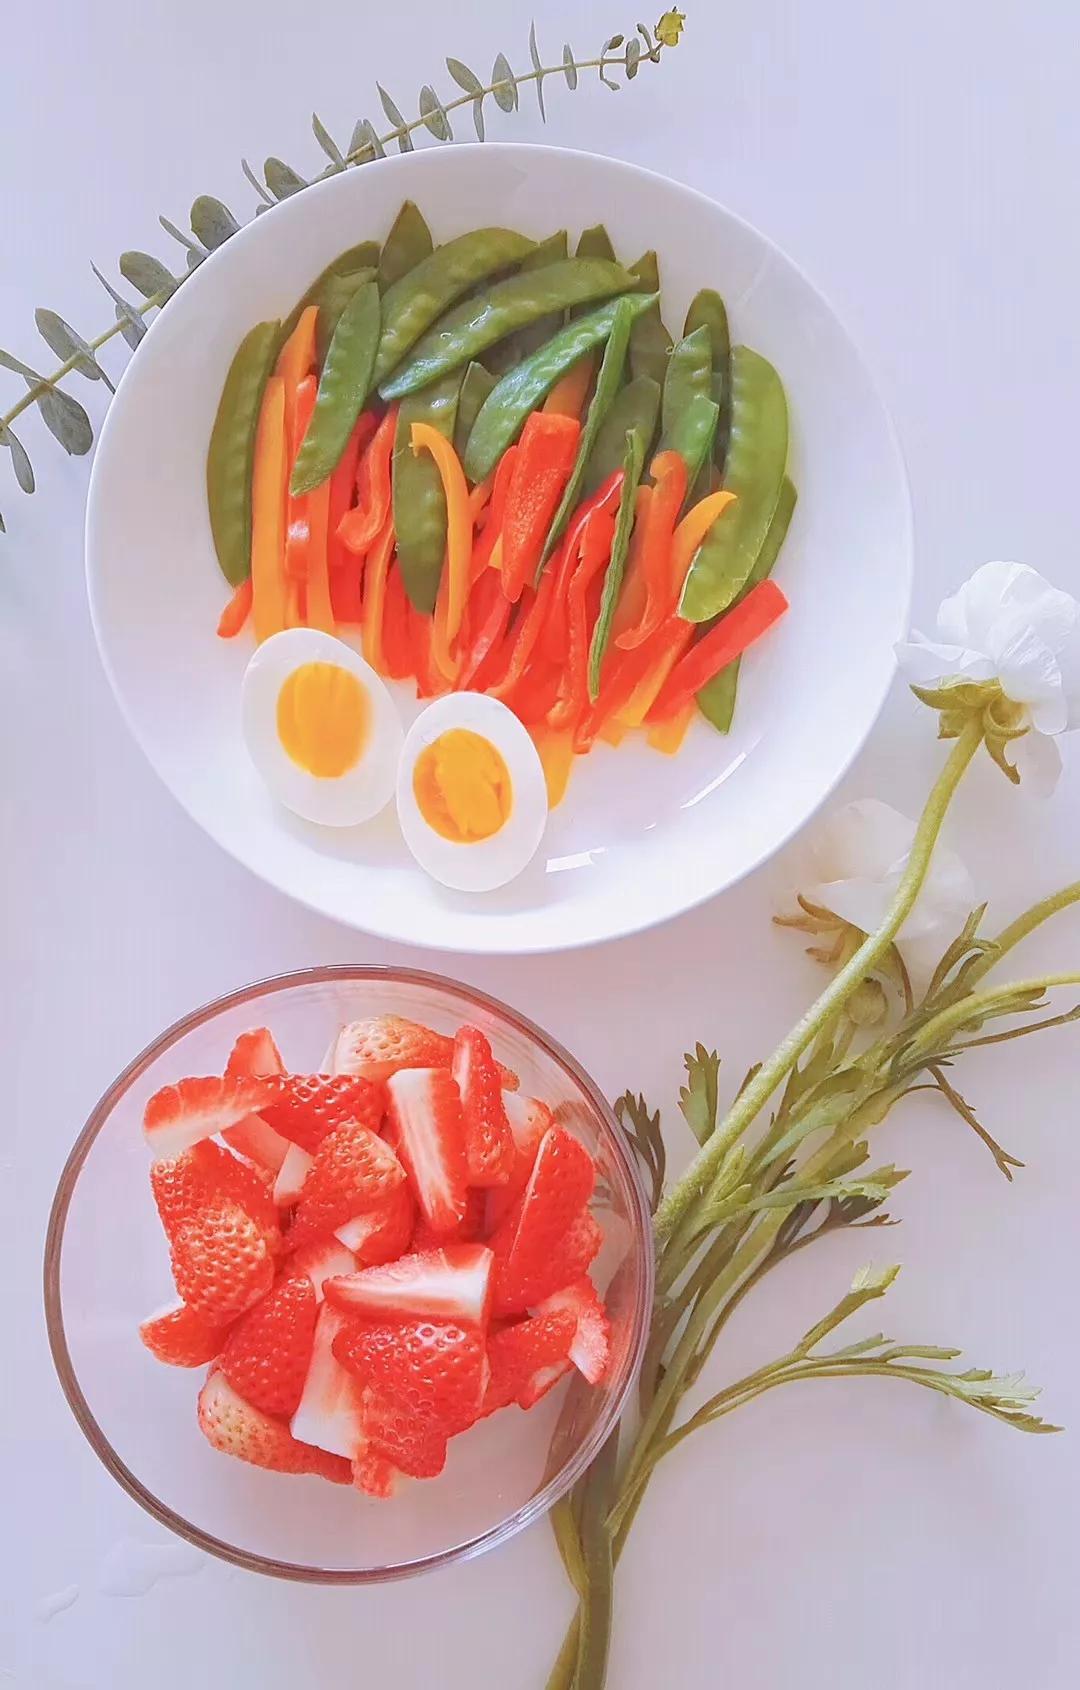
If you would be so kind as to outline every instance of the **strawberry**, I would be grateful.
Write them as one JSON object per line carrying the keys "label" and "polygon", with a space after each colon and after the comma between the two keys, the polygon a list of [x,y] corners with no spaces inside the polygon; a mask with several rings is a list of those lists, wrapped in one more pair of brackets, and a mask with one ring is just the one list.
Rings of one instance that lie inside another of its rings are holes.
{"label": "strawberry", "polygon": [[465,1214],[451,1232],[436,1231],[421,1213],[418,1218],[408,1248],[414,1253],[439,1247],[450,1242],[459,1243],[472,1243],[482,1239],[486,1230],[487,1201],[492,1192],[477,1188],[469,1188],[466,1198]]}
{"label": "strawberry", "polygon": [[242,1161],[212,1141],[205,1140],[169,1159],[153,1162],[150,1172],[151,1186],[166,1235],[173,1243],[180,1227],[194,1218],[206,1206],[218,1199],[228,1199],[240,1205],[260,1229],[272,1254],[279,1249],[281,1241],[277,1215],[270,1188],[262,1171]]}
{"label": "strawberry", "polygon": [[483,1394],[485,1350],[483,1337],[477,1328],[449,1321],[346,1319],[333,1343],[334,1355],[355,1378],[412,1415],[436,1421],[446,1434],[462,1431],[477,1419]]}
{"label": "strawberry", "polygon": [[575,1315],[561,1311],[534,1316],[508,1326],[490,1336],[488,1344],[490,1377],[483,1403],[484,1416],[515,1402],[525,1408],[531,1407],[570,1367],[569,1355],[576,1331]]}
{"label": "strawberry", "polygon": [[550,1108],[538,1099],[503,1091],[502,1100],[515,1148],[507,1184],[488,1191],[486,1229],[493,1232],[527,1186],[543,1134],[556,1123]]}
{"label": "strawberry", "polygon": [[605,1306],[589,1277],[586,1275],[541,1301],[537,1306],[536,1315],[569,1313],[575,1320],[575,1335],[569,1351],[571,1361],[588,1382],[595,1385],[602,1380],[609,1360],[611,1325]]}
{"label": "strawberry", "polygon": [[354,1378],[341,1364],[334,1354],[334,1345],[344,1323],[344,1316],[324,1302],[319,1310],[310,1360],[299,1404],[290,1422],[293,1436],[331,1454],[353,1460],[362,1449],[361,1401],[360,1389]]}
{"label": "strawberry", "polygon": [[393,1261],[409,1249],[416,1219],[416,1205],[406,1182],[395,1187],[387,1197],[374,1206],[354,1216],[336,1229],[335,1237],[351,1251],[360,1267],[374,1266]]}
{"label": "strawberry", "polygon": [[251,1406],[267,1414],[288,1418],[297,1410],[311,1357],[318,1306],[313,1285],[306,1276],[285,1277],[233,1326],[219,1356],[219,1366],[231,1385]]}
{"label": "strawberry", "polygon": [[[449,1067],[453,1058],[453,1040],[423,1025],[398,1016],[388,1015],[355,1022],[342,1027],[328,1054],[328,1065],[333,1074],[361,1075],[375,1082],[384,1081],[397,1072],[412,1068]],[[516,1090],[519,1083],[517,1075],[499,1065],[501,1084],[509,1090]]]}
{"label": "strawberry", "polygon": [[365,1446],[361,1453],[352,1463],[353,1485],[367,1495],[381,1499],[389,1499],[394,1493],[399,1473],[388,1460],[376,1454],[370,1446]]}
{"label": "strawberry", "polygon": [[[234,1127],[226,1128],[222,1135],[233,1149],[275,1174],[280,1170],[290,1146],[289,1141],[271,1127],[258,1115],[250,1115]],[[243,1075],[258,1078],[266,1078],[285,1074],[285,1069],[279,1051],[268,1029],[260,1028],[239,1036],[229,1057],[225,1071],[227,1077]]]}
{"label": "strawberry", "polygon": [[327,1278],[350,1273],[356,1268],[356,1260],[352,1252],[335,1238],[322,1239],[302,1247],[288,1257],[286,1271],[290,1277],[306,1277],[312,1283],[317,1303],[323,1302],[323,1286]]}
{"label": "strawberry", "polygon": [[214,1198],[178,1228],[171,1250],[172,1271],[178,1294],[193,1311],[213,1320],[226,1321],[241,1314],[269,1290],[273,1277],[273,1259],[262,1232],[241,1206],[226,1198]]}
{"label": "strawberry", "polygon": [[520,1313],[585,1271],[575,1265],[565,1278],[559,1277],[567,1250],[565,1237],[584,1211],[595,1184],[595,1169],[591,1157],[574,1137],[562,1128],[553,1127],[544,1134],[524,1193],[490,1239],[496,1257],[494,1310],[498,1315]]}
{"label": "strawberry", "polygon": [[144,1110],[144,1133],[156,1157],[170,1157],[234,1125],[258,1109],[266,1095],[265,1082],[242,1076],[238,1077],[187,1078],[161,1089],[150,1098]]}
{"label": "strawberry", "polygon": [[490,1044],[484,1034],[476,1027],[466,1026],[459,1029],[454,1042],[452,1072],[461,1100],[469,1185],[480,1187],[498,1187],[508,1183],[516,1158],[515,1147],[508,1121],[497,1069]]}
{"label": "strawberry", "polygon": [[390,1315],[421,1316],[432,1320],[462,1322],[486,1327],[490,1294],[492,1252],[482,1245],[462,1244],[402,1257],[390,1263],[326,1282],[325,1293],[328,1301],[350,1314],[378,1320]]}
{"label": "strawberry", "polygon": [[437,1233],[451,1233],[465,1216],[467,1200],[467,1171],[459,1095],[452,1077],[446,1068],[417,1068],[394,1073],[387,1082],[390,1122],[404,1163],[424,1216]]}
{"label": "strawberry", "polygon": [[405,1180],[405,1172],[389,1145],[366,1126],[350,1122],[329,1133],[317,1150],[303,1189],[289,1233],[289,1247],[295,1247],[330,1233],[365,1210],[381,1203]]}
{"label": "strawberry", "polygon": [[300,1197],[309,1172],[313,1166],[314,1158],[297,1144],[282,1140],[288,1147],[277,1172],[273,1188],[273,1201],[279,1207],[292,1207]]}
{"label": "strawberry", "polygon": [[[414,1413],[373,1390],[366,1390],[363,1395],[362,1416],[365,1440],[363,1463],[373,1458],[402,1473],[415,1478],[435,1478],[444,1468],[447,1451],[447,1431],[428,1418]],[[375,1471],[376,1482],[384,1483],[384,1471],[381,1467]]]}
{"label": "strawberry", "polygon": [[227,1062],[225,1071],[227,1076],[238,1076],[243,1075],[262,1078],[285,1074],[286,1070],[278,1048],[269,1030],[263,1026],[240,1035],[235,1042]]}
{"label": "strawberry", "polygon": [[229,1323],[217,1321],[191,1309],[181,1302],[176,1302],[148,1317],[139,1327],[140,1339],[159,1361],[175,1366],[194,1367],[204,1365],[217,1356],[230,1328]]}
{"label": "strawberry", "polygon": [[347,1076],[316,1075],[285,1075],[264,1081],[265,1099],[259,1110],[262,1119],[276,1131],[312,1154],[329,1134],[346,1125],[361,1125],[378,1134],[383,1112],[383,1100],[380,1090],[365,1079]]}
{"label": "strawberry", "polygon": [[352,1476],[349,1462],[294,1439],[284,1425],[259,1412],[237,1395],[222,1372],[215,1370],[206,1381],[198,1399],[199,1427],[215,1449],[260,1467],[283,1473],[314,1474],[336,1483],[349,1484]]}

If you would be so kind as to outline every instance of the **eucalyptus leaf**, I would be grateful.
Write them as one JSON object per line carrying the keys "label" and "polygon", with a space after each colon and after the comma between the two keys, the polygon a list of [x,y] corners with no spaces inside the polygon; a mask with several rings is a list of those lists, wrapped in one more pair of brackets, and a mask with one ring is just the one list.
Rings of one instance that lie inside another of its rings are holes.
{"label": "eucalyptus leaf", "polygon": [[199,195],[191,207],[189,222],[196,237],[208,250],[214,250],[239,230],[240,225],[229,209],[220,201],[210,195]]}
{"label": "eucalyptus leaf", "polygon": [[[186,263],[189,274],[202,263],[207,255],[195,248],[190,248],[186,255]],[[264,206],[260,205],[256,210],[269,209],[269,206]]]}
{"label": "eucalyptus leaf", "polygon": [[37,372],[10,353],[0,349],[0,366],[22,377],[32,384],[36,383],[42,379]]}
{"label": "eucalyptus leaf", "polygon": [[537,47],[535,19],[530,22],[529,41],[529,51],[534,70],[537,74],[535,86],[541,118],[546,124],[546,113],[542,86],[543,82],[542,64]]}
{"label": "eucalyptus leaf", "polygon": [[497,103],[503,112],[513,112],[518,106],[518,90],[512,69],[505,55],[500,52],[494,62],[491,76],[492,90]]}
{"label": "eucalyptus leaf", "polygon": [[384,147],[370,119],[362,118],[355,125],[350,141],[348,158],[358,163],[368,161],[359,159],[356,155],[368,150],[372,157],[381,159],[386,156]]}
{"label": "eucalyptus leaf", "polygon": [[607,53],[613,52],[623,45],[625,37],[622,33],[611,36],[605,44],[603,51]]}
{"label": "eucalyptus leaf", "polygon": [[159,219],[159,223],[166,232],[185,247],[186,251],[197,253],[200,257],[205,256],[204,249],[195,242],[167,218],[162,215]]}
{"label": "eucalyptus leaf", "polygon": [[627,80],[631,80],[637,75],[641,54],[641,45],[636,39],[631,39],[627,44],[625,61]]}
{"label": "eucalyptus leaf", "polygon": [[0,534],[6,533],[6,528],[3,517],[2,513],[0,513]]}
{"label": "eucalyptus leaf", "polygon": [[405,118],[391,97],[381,84],[376,83],[377,88],[384,111],[392,125],[400,132],[396,137],[400,152],[414,151],[414,144]]}
{"label": "eucalyptus leaf", "polygon": [[84,455],[90,450],[94,438],[93,429],[86,411],[78,402],[61,389],[53,387],[40,394],[36,402],[47,428],[70,455]]}
{"label": "eucalyptus leaf", "polygon": [[241,160],[242,173],[259,196],[260,202],[268,206],[272,205],[274,201],[263,184],[259,180],[246,158]]}
{"label": "eucalyptus leaf", "polygon": [[125,279],[146,299],[163,292],[169,298],[180,283],[163,262],[152,255],[136,250],[123,252],[117,265]]}
{"label": "eucalyptus leaf", "polygon": [[485,140],[485,122],[483,114],[483,98],[479,96],[473,100],[472,104],[474,124],[478,140],[482,142]]}
{"label": "eucalyptus leaf", "polygon": [[39,332],[52,351],[65,362],[79,354],[75,369],[89,380],[103,380],[110,391],[115,391],[112,382],[96,360],[88,343],[63,319],[56,313],[46,308],[38,308],[35,312],[35,322]]}
{"label": "eucalyptus leaf", "polygon": [[136,348],[146,332],[145,324],[135,308],[121,295],[115,289],[95,265],[90,264],[94,274],[114,302],[116,319],[122,326],[121,331],[126,342],[132,349]]}
{"label": "eucalyptus leaf", "polygon": [[313,111],[311,120],[313,133],[321,148],[339,171],[345,167],[343,155],[316,112]]}
{"label": "eucalyptus leaf", "polygon": [[573,51],[569,43],[565,43],[563,51],[563,71],[566,82],[571,91],[576,90],[578,83],[578,73]]}
{"label": "eucalyptus leaf", "polygon": [[288,198],[308,185],[306,179],[281,159],[271,156],[265,160],[263,169],[267,187],[276,200],[281,201]]}
{"label": "eucalyptus leaf", "polygon": [[471,68],[456,58],[448,57],[445,62],[449,73],[458,86],[467,93],[475,95],[483,92],[483,85]]}
{"label": "eucalyptus leaf", "polygon": [[440,141],[449,141],[453,139],[451,126],[445,109],[430,85],[424,85],[420,91],[419,100],[420,115],[429,131]]}
{"label": "eucalyptus leaf", "polygon": [[35,480],[32,465],[28,455],[11,428],[0,423],[0,446],[6,446],[11,453],[16,482],[24,493],[31,494],[35,491]]}

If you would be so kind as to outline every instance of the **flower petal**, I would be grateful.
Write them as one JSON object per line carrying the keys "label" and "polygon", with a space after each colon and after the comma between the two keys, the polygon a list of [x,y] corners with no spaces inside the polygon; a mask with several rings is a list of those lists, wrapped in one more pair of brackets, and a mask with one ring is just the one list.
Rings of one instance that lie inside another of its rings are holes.
{"label": "flower petal", "polygon": [[1034,731],[1030,731],[1011,743],[1006,753],[1020,775],[1022,790],[1038,798],[1048,798],[1056,788],[1062,769],[1061,753],[1055,739]]}
{"label": "flower petal", "polygon": [[901,669],[914,684],[925,685],[956,677],[976,682],[992,680],[994,676],[994,666],[985,655],[960,645],[947,644],[928,640],[914,629],[910,640],[897,643],[894,649]]}

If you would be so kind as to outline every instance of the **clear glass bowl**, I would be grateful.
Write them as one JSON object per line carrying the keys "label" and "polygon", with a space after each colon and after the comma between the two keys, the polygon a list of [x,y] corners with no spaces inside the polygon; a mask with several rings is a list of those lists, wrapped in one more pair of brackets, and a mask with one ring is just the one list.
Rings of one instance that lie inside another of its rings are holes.
{"label": "clear glass bowl", "polygon": [[[156,1519],[200,1548],[250,1570],[316,1584],[360,1584],[404,1576],[473,1556],[497,1545],[542,1516],[575,1482],[603,1443],[622,1408],[645,1346],[653,1288],[650,1216],[631,1153],[607,1102],[578,1064],[539,1028],[490,997],[437,975],[396,968],[339,966],[285,975],[236,991],[187,1016],[161,1035],[121,1074],[94,1109],[65,1166],[52,1207],[45,1253],[45,1313],[53,1358],[67,1399],[92,1448],[120,1484]],[[215,1452],[198,1431],[195,1406],[202,1371],[161,1366],[140,1343],[138,1322],[173,1295],[165,1243],[151,1197],[141,1119],[146,1099],[160,1087],[189,1074],[221,1072],[236,1035],[256,1025],[269,1025],[290,1068],[316,1071],[340,1022],[394,1012],[451,1033],[466,1020],[485,1030],[499,1058],[519,1073],[523,1090],[544,1099],[596,1157],[599,1173],[594,1206],[605,1240],[593,1272],[613,1318],[613,1362],[601,1387],[565,1382],[528,1413],[511,1407],[452,1441],[446,1469],[437,1480],[409,1483],[387,1502],[313,1478],[270,1474]]]}

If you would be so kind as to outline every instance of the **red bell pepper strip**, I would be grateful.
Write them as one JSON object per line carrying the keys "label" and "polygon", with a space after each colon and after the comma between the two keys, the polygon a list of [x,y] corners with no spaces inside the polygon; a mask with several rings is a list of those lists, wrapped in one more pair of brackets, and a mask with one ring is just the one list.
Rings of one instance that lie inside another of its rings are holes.
{"label": "red bell pepper strip", "polygon": [[505,701],[507,705],[525,726],[530,727],[545,723],[549,712],[556,702],[561,678],[561,668],[557,665],[549,664],[541,660],[530,665],[526,673]]}
{"label": "red bell pepper strip", "polygon": [[676,602],[671,583],[671,550],[675,528],[687,488],[687,465],[681,454],[675,451],[663,451],[653,459],[650,470],[654,483],[653,493],[646,510],[638,570],[644,586],[645,603],[638,620],[617,635],[616,644],[623,649],[634,649],[650,637],[674,608]]}
{"label": "red bell pepper strip", "polygon": [[306,429],[298,427],[297,398],[300,385],[313,369],[316,361],[316,334],[318,311],[317,306],[308,306],[302,311],[292,332],[282,347],[277,360],[274,373],[283,379],[285,428],[291,467]]}
{"label": "red bell pepper strip", "polygon": [[252,606],[253,588],[249,575],[236,588],[221,614],[217,629],[218,636],[225,639],[233,638],[240,633],[246,621]]}
{"label": "red bell pepper strip", "polygon": [[547,530],[572,471],[581,430],[578,418],[555,413],[533,412],[528,418],[518,444],[518,454],[508,492],[503,522],[503,551],[502,574],[504,593],[513,604],[518,601],[526,583],[534,577]]}
{"label": "red bell pepper strip", "polygon": [[654,491],[651,486],[642,484],[637,490],[635,501],[635,516],[624,579],[612,623],[612,638],[616,643],[621,633],[637,624],[644,613],[646,601],[646,586],[643,573],[644,542],[647,528],[647,517]]}
{"label": "red bell pepper strip", "polygon": [[511,695],[526,672],[537,646],[541,632],[546,622],[556,586],[555,571],[544,571],[539,588],[531,597],[531,602],[524,602],[514,629],[504,673],[486,688],[490,696],[505,700]]}
{"label": "red bell pepper strip", "polygon": [[686,654],[675,666],[647,714],[646,721],[651,724],[665,722],[678,715],[704,685],[741,654],[779,620],[790,605],[780,586],[768,578],[751,589],[744,599],[723,616]]}
{"label": "red bell pepper strip", "polygon": [[621,495],[623,472],[617,469],[591,498],[581,505],[569,525],[553,568],[555,584],[541,638],[541,648],[545,657],[552,662],[560,663],[565,659],[568,635],[567,614],[569,584],[577,564],[582,535],[592,514],[601,510],[612,513],[612,522]]}
{"label": "red bell pepper strip", "polygon": [[373,412],[362,412],[358,418],[341,457],[330,476],[330,490],[328,552],[331,573],[353,563],[354,556],[344,544],[338,533],[339,525],[350,508],[354,494],[360,456],[376,430],[377,420]]}
{"label": "red bell pepper strip", "polygon": [[475,583],[490,563],[495,547],[501,536],[507,495],[517,459],[518,449],[516,444],[509,447],[501,459],[495,471],[491,494],[486,510],[483,528],[474,542],[470,579]]}
{"label": "red bell pepper strip", "polygon": [[462,630],[465,640],[460,668],[455,684],[455,690],[485,691],[484,677],[497,667],[498,657],[513,607],[506,598],[496,572],[490,569],[474,588],[469,601],[467,627]]}
{"label": "red bell pepper strip", "polygon": [[383,620],[387,579],[395,541],[392,519],[390,515],[370,552],[365,565],[363,587],[363,621],[362,646],[365,659],[377,673],[382,674],[384,670],[382,643]]}
{"label": "red bell pepper strip", "polygon": [[341,541],[350,551],[362,553],[372,546],[384,526],[391,505],[391,463],[398,408],[392,406],[384,416],[359,461],[356,480],[358,502],[355,508],[346,512],[339,523],[337,532]]}
{"label": "red bell pepper strip", "polygon": [[357,625],[363,622],[363,597],[362,592],[363,560],[353,558],[350,567],[340,568],[330,573],[330,597],[335,623],[339,625]]}
{"label": "red bell pepper strip", "polygon": [[384,594],[382,634],[382,655],[386,675],[393,679],[404,679],[413,673],[414,650],[408,612],[410,608],[400,569],[392,566],[388,575]]}
{"label": "red bell pepper strip", "polygon": [[588,665],[591,624],[600,608],[598,592],[590,592],[608,563],[615,529],[615,511],[604,508],[593,512],[586,523],[581,537],[580,557],[570,582],[567,597],[567,618],[568,638],[559,696],[547,719],[550,727],[568,727],[580,718],[588,704]]}
{"label": "red bell pepper strip", "polygon": [[575,731],[575,750],[586,752],[605,726],[620,716],[645,678],[662,657],[668,646],[671,630],[666,623],[641,645],[629,651],[611,647],[604,667],[599,695],[580,718]]}

